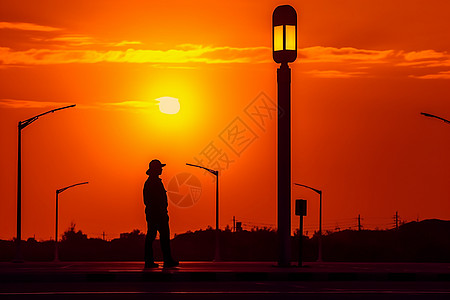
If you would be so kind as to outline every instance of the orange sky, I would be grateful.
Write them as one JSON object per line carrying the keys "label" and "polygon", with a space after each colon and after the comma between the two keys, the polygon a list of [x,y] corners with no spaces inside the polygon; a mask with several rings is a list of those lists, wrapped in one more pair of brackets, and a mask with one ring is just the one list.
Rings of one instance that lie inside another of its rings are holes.
{"label": "orange sky", "polygon": [[[73,222],[90,237],[100,237],[104,231],[109,239],[137,228],[146,231],[142,189],[148,162],[156,157],[167,164],[162,177],[166,185],[179,173],[188,172],[200,180],[203,194],[195,205],[182,208],[170,203],[169,211],[172,234],[214,226],[215,185],[210,176],[184,164],[204,158],[209,146],[216,146],[223,170],[220,183],[220,227],[231,225],[233,216],[247,226],[276,227],[276,117],[253,120],[248,112],[257,104],[276,102],[276,67],[271,55],[271,14],[278,4],[291,4],[298,12],[298,60],[292,64],[292,180],[324,190],[324,230],[344,229],[357,224],[356,217],[361,214],[365,228],[390,228],[396,209],[405,221],[428,218],[450,219],[449,153],[450,149],[450,125],[419,115],[422,110],[450,120],[450,41],[449,2],[445,0],[401,0],[289,1],[127,1],[126,6],[112,1],[0,1],[0,239],[12,239],[16,231],[17,122],[53,108],[75,103],[77,107],[45,116],[23,130],[22,162],[23,212],[22,238],[33,236],[40,240],[54,238],[55,189],[87,180],[90,184],[74,188],[60,194],[60,233]],[[308,199],[308,215],[305,219],[305,229],[311,233],[318,225],[318,197],[313,192],[293,186],[293,199]],[[182,108],[177,115],[164,115],[157,108],[155,99],[164,96],[177,97]],[[246,136],[239,141],[227,140],[227,130],[246,128]],[[292,216],[293,229],[298,227],[298,217]]]}

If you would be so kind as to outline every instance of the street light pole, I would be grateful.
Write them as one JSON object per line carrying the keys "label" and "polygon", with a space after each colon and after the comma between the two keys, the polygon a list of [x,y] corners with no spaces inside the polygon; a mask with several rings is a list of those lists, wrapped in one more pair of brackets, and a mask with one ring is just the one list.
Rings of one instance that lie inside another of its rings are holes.
{"label": "street light pole", "polygon": [[217,262],[221,261],[220,252],[219,233],[220,235],[219,228],[219,172],[220,171],[211,169],[201,166],[188,163],[186,163],[186,165],[203,169],[207,171],[216,176],[216,212],[215,210],[216,218],[216,239],[215,244],[216,242],[215,249],[215,256],[214,261]]}
{"label": "street light pole", "polygon": [[278,91],[278,106],[284,110],[284,115],[278,118],[278,212],[278,229],[280,253],[279,262],[280,266],[290,266],[291,250],[290,240],[291,230],[291,136],[290,95],[290,87],[291,71],[287,63],[282,63],[280,67],[277,71]]}
{"label": "street light pole", "polygon": [[294,185],[301,186],[314,191],[314,192],[318,193],[320,197],[319,212],[319,229],[318,248],[318,257],[317,262],[321,262],[323,261],[322,258],[322,199],[323,191],[302,184],[294,183]]}
{"label": "street light pole", "polygon": [[68,189],[79,185],[88,184],[88,182],[83,182],[75,184],[59,189],[56,190],[56,213],[55,232],[55,253],[54,262],[59,262],[58,245],[58,203],[59,203],[58,199],[58,195]]}
{"label": "street light pole", "polygon": [[28,119],[24,121],[18,121],[18,156],[17,189],[17,225],[16,248],[16,252],[14,262],[23,262],[23,256],[21,246],[21,134],[23,129],[35,121],[40,117],[47,114],[52,113],[56,111],[76,106],[75,104],[55,109],[45,112]]}
{"label": "street light pole", "polygon": [[282,65],[277,69],[278,101],[278,106],[282,113],[278,115],[278,151],[277,155],[278,167],[277,190],[277,229],[279,253],[278,265],[281,267],[286,267],[290,266],[291,256],[291,90],[291,70],[287,64],[295,61],[297,56],[297,14],[294,8],[288,5],[280,5],[274,10],[272,18],[273,42],[273,58],[275,62]]}

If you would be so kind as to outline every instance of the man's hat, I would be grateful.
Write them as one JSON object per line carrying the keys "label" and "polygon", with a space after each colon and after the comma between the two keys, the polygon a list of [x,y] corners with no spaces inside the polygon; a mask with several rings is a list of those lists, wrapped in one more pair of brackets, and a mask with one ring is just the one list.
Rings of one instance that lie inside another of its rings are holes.
{"label": "man's hat", "polygon": [[152,160],[149,164],[149,168],[146,172],[146,174],[148,174],[152,171],[150,170],[155,170],[163,167],[167,165],[166,164],[162,164],[159,160],[156,159]]}

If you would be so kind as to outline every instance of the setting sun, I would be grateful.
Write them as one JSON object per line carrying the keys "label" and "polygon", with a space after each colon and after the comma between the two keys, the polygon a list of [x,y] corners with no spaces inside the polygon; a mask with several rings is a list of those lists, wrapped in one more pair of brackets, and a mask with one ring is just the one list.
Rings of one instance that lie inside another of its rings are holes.
{"label": "setting sun", "polygon": [[179,112],[180,108],[180,104],[177,98],[167,97],[161,97],[154,100],[159,101],[158,105],[161,112],[167,114],[175,114]]}

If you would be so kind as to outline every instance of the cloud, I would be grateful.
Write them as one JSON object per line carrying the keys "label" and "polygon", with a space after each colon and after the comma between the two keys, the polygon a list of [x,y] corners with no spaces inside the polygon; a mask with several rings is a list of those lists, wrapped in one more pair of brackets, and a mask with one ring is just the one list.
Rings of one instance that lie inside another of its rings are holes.
{"label": "cloud", "polygon": [[143,43],[139,41],[125,41],[127,40],[123,41],[113,44],[113,46],[120,47],[120,46],[135,45],[140,45]]}
{"label": "cloud", "polygon": [[0,22],[0,29],[11,29],[29,31],[42,31],[46,32],[57,31],[62,30],[59,28],[35,24],[31,23],[11,22]]}
{"label": "cloud", "polygon": [[384,63],[388,62],[397,56],[398,56],[398,51],[392,50],[372,50],[358,49],[350,47],[337,48],[331,47],[316,46],[300,49],[298,50],[299,58],[303,63],[349,63]]}
{"label": "cloud", "polygon": [[421,76],[412,75],[409,77],[420,79],[450,79],[450,71],[444,71],[434,74],[421,75]]}
{"label": "cloud", "polygon": [[53,102],[37,101],[29,100],[7,99],[0,99],[0,107],[11,108],[36,108],[55,107],[69,105],[74,104],[72,103]]}
{"label": "cloud", "polygon": [[[244,64],[269,63],[273,64],[271,48],[262,46],[248,47],[213,46],[194,44],[182,44],[170,49],[145,49],[141,41],[102,41],[90,36],[79,34],[57,34],[57,36],[37,39],[41,44],[36,44],[35,48],[24,50],[17,50],[7,47],[0,47],[0,68],[20,66],[71,64],[116,63],[150,64],[155,67],[172,68],[195,68],[197,64]],[[380,75],[384,72],[390,72],[396,69],[403,71],[399,73],[414,75],[409,77],[419,79],[428,79],[447,78],[447,71],[450,66],[450,56],[448,52],[430,49],[410,52],[390,49],[384,50],[359,49],[352,47],[338,47],[315,46],[299,49],[297,61],[306,69],[304,73],[314,77],[325,78],[339,78],[366,77],[373,73]],[[442,68],[430,70],[429,75],[417,76],[417,68]],[[34,26],[48,28],[44,26],[28,23],[15,23],[13,24],[28,24],[22,28],[28,28]],[[49,27],[50,31],[58,28]]]}
{"label": "cloud", "polygon": [[44,42],[50,44],[61,44],[67,47],[92,46],[91,45],[97,46],[110,47],[119,47],[133,45],[140,45],[143,43],[139,41],[129,41],[125,40],[120,42],[107,42],[101,41],[91,36],[84,35],[80,34],[64,34],[51,38],[44,38],[46,39],[39,38],[35,38],[34,41]]}
{"label": "cloud", "polygon": [[[270,51],[267,47],[254,47],[244,48],[201,46],[187,48],[185,44],[183,47],[166,50],[139,50],[134,49],[101,51],[95,50],[57,49],[31,49],[23,51],[15,51],[6,47],[0,47],[0,63],[7,65],[43,65],[56,64],[79,63],[95,63],[104,62],[127,63],[210,63],[214,64],[231,63],[255,63],[268,62]],[[76,42],[83,43],[87,40],[81,39]]]}
{"label": "cloud", "polygon": [[407,61],[428,60],[432,60],[439,59],[447,57],[447,54],[443,52],[438,52],[434,50],[425,50],[421,51],[415,51],[409,52],[404,54],[404,59]]}
{"label": "cloud", "polygon": [[429,49],[429,50],[416,51],[408,52],[403,54],[403,60],[396,65],[401,66],[407,66],[423,68],[434,67],[450,67],[450,57],[449,53],[445,52],[440,52],[433,50]]}
{"label": "cloud", "polygon": [[334,70],[310,70],[312,71],[307,71],[304,73],[311,75],[312,77],[323,78],[347,78],[360,77],[368,74],[365,72],[349,72]]}
{"label": "cloud", "polygon": [[[140,109],[147,109],[158,106],[158,103],[155,99],[154,101],[132,101],[112,102],[104,103],[82,104],[77,104],[77,108],[82,109],[111,109],[115,110]],[[74,104],[74,103],[57,102],[43,101],[31,100],[9,99],[0,99],[0,107],[7,108],[19,109],[28,108],[47,108],[51,109]]]}
{"label": "cloud", "polygon": [[58,42],[63,43],[69,46],[80,46],[97,44],[97,42],[93,37],[81,35],[63,35],[48,39],[45,39],[46,42],[50,41],[51,42]]}
{"label": "cloud", "polygon": [[159,104],[155,100],[154,102],[144,101],[129,101],[117,102],[103,103],[97,104],[101,107],[106,108],[111,108],[132,109],[146,109],[154,106]]}
{"label": "cloud", "polygon": [[[408,52],[399,50],[372,50],[358,49],[349,47],[341,48],[325,47],[318,46],[301,49],[299,49],[299,58],[300,62],[306,63],[317,68],[304,72],[314,77],[327,78],[345,78],[363,76],[367,76],[376,69],[378,74],[385,72],[392,72],[395,68],[400,70],[402,68],[406,69],[406,72],[412,74],[417,73],[417,68],[425,69],[430,69],[431,74],[425,75],[406,75],[411,78],[420,79],[449,79],[450,56],[448,52],[444,51],[440,52],[432,49]],[[440,68],[439,72],[436,73],[436,68]],[[325,63],[324,70],[320,68]],[[334,69],[330,71],[330,66]],[[359,72],[362,70],[366,72]]]}

